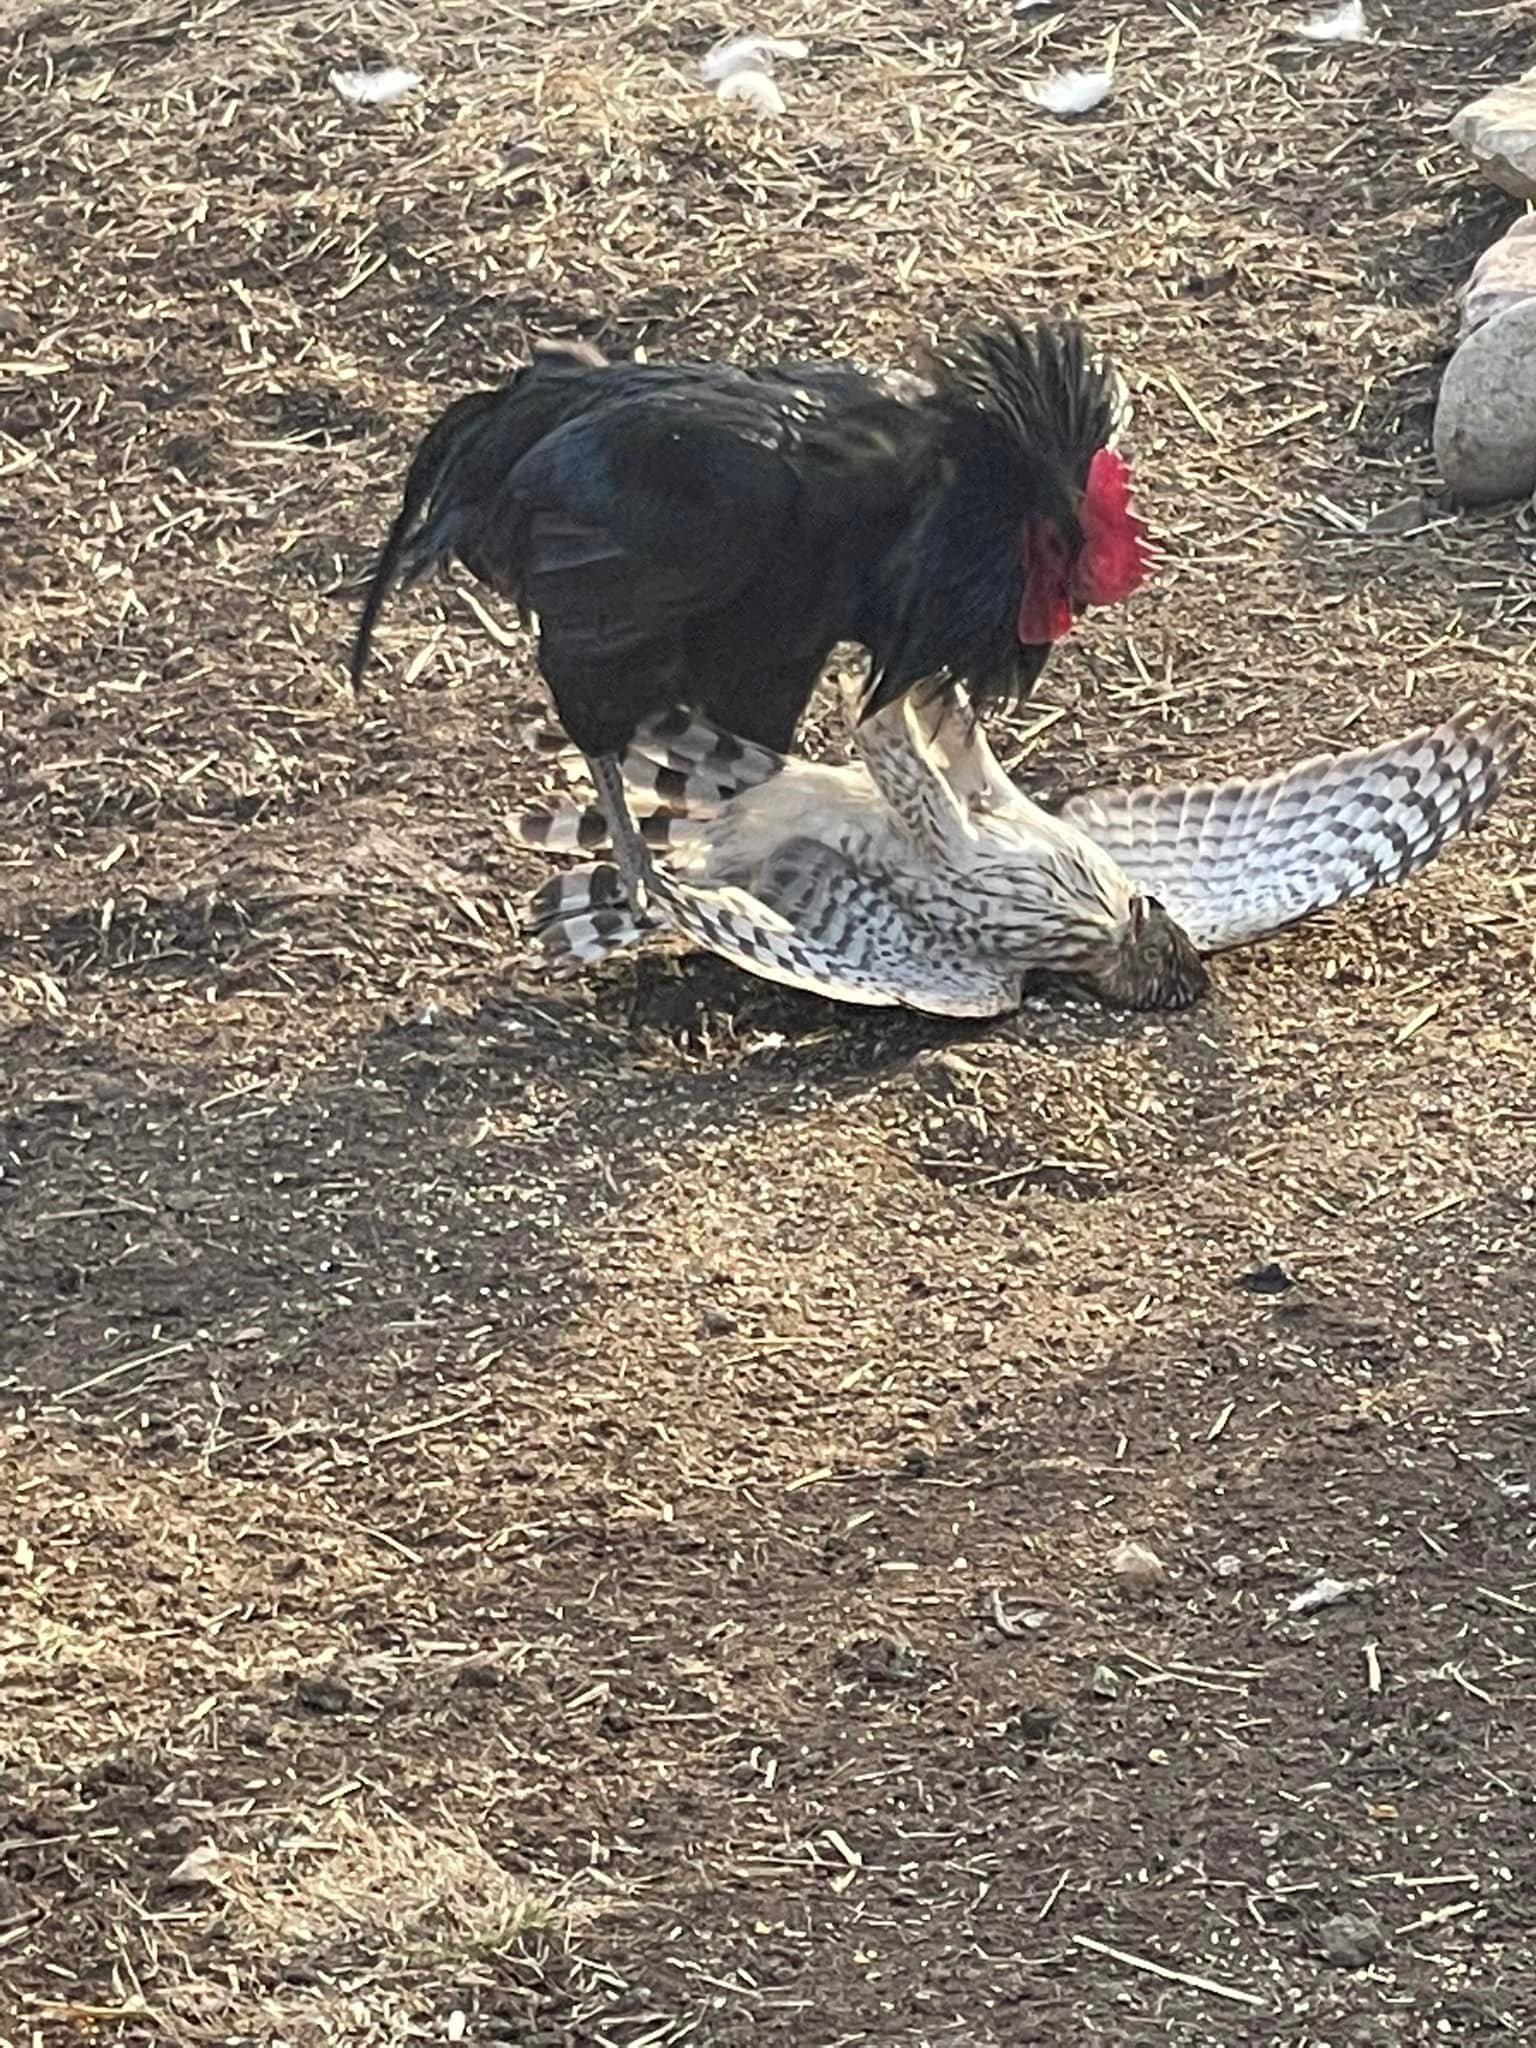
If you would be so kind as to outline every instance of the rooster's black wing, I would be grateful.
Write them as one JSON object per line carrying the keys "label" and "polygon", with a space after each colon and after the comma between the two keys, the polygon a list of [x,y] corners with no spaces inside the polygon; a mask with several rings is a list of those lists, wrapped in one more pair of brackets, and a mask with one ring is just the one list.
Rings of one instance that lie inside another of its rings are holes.
{"label": "rooster's black wing", "polygon": [[480,571],[539,616],[542,658],[563,670],[588,664],[598,668],[670,641],[692,621],[728,607],[751,581],[769,569],[794,517],[800,482],[787,452],[794,429],[770,406],[709,391],[657,394],[601,407],[546,436],[516,465],[488,516],[475,553]]}

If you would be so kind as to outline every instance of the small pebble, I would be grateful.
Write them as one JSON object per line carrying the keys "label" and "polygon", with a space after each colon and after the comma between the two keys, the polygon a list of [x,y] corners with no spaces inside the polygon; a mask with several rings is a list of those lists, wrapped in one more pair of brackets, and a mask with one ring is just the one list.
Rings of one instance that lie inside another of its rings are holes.
{"label": "small pebble", "polygon": [[977,1100],[984,1071],[978,1065],[945,1048],[928,1048],[914,1056],[911,1070],[915,1079],[919,1080],[928,1092],[942,1099]]}
{"label": "small pebble", "polygon": [[1353,1969],[1364,1967],[1380,1953],[1384,1945],[1384,1934],[1380,1923],[1372,1913],[1346,1913],[1336,1915],[1320,1925],[1316,1936],[1317,1950],[1324,1961],[1336,1967]]}
{"label": "small pebble", "polygon": [[187,1854],[167,1876],[164,1882],[170,1887],[189,1888],[222,1882],[229,1874],[228,1861],[213,1842],[205,1842]]}
{"label": "small pebble", "polygon": [[1293,1596],[1288,1605],[1290,1615],[1304,1615],[1324,1607],[1340,1603],[1354,1593],[1368,1588],[1369,1580],[1344,1581],[1325,1575],[1318,1578],[1312,1585]]}
{"label": "small pebble", "polygon": [[1399,534],[1412,532],[1425,526],[1433,516],[1433,509],[1423,496],[1417,493],[1392,502],[1378,509],[1366,520],[1366,531],[1376,534]]}
{"label": "small pebble", "polygon": [[1237,1284],[1245,1291],[1262,1295],[1275,1295],[1288,1290],[1294,1283],[1293,1278],[1280,1263],[1272,1261],[1258,1265],[1239,1277]]}
{"label": "small pebble", "polygon": [[1148,1547],[1132,1539],[1119,1544],[1109,1559],[1109,1569],[1124,1591],[1133,1595],[1141,1595],[1152,1591],[1163,1584],[1167,1576],[1166,1569],[1159,1557]]}
{"label": "small pebble", "polygon": [[295,1696],[299,1705],[315,1712],[332,1715],[344,1714],[352,1704],[353,1696],[351,1689],[342,1681],[328,1675],[316,1675],[299,1679],[295,1688]]}

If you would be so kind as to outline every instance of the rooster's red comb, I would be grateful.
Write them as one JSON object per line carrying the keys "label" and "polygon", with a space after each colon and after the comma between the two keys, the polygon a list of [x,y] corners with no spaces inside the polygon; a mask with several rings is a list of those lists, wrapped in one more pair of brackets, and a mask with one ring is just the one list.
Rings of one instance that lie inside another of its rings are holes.
{"label": "rooster's red comb", "polygon": [[1124,458],[1112,449],[1102,448],[1092,458],[1079,513],[1084,544],[1076,567],[1076,596],[1081,603],[1095,606],[1117,603],[1129,597],[1144,580],[1150,565],[1150,541],[1147,525],[1131,511],[1130,470]]}

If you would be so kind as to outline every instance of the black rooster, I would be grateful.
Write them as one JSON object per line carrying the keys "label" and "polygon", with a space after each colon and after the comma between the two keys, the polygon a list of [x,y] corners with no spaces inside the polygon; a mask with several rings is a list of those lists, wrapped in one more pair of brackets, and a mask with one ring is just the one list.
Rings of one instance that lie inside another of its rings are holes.
{"label": "black rooster", "polygon": [[1146,574],[1145,529],[1130,511],[1128,469],[1113,449],[1122,387],[1074,324],[1004,325],[971,334],[935,361],[927,378],[882,377],[827,363],[756,370],[714,365],[610,364],[585,345],[547,348],[506,387],[457,400],[432,427],[412,463],[399,511],[368,593],[351,662],[359,686],[379,608],[403,555],[409,580],[451,557],[537,620],[539,664],[566,733],[588,758],[631,901],[643,908],[651,861],[625,803],[619,763],[639,725],[681,704],[745,739],[785,752],[836,642],[858,642],[870,653],[866,715],[915,687],[964,683],[978,706],[1023,697],[1081,608],[1126,598]]}

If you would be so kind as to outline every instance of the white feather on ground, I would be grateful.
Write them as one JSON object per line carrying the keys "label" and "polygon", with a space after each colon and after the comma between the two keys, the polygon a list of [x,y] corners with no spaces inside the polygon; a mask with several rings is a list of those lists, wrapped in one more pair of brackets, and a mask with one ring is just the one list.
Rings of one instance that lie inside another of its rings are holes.
{"label": "white feather on ground", "polygon": [[1296,32],[1305,39],[1317,42],[1343,42],[1364,40],[1367,30],[1362,0],[1345,0],[1343,4],[1331,13],[1318,15],[1298,25]]}
{"label": "white feather on ground", "polygon": [[809,46],[803,40],[752,34],[727,39],[715,45],[702,60],[701,71],[706,82],[718,85],[733,75],[745,71],[771,73],[777,60],[800,60],[809,56]]}
{"label": "white feather on ground", "polygon": [[1107,99],[1113,87],[1114,73],[1110,67],[1088,69],[1070,69],[1055,73],[1028,88],[1029,98],[1044,111],[1060,114],[1075,114],[1090,111]]}
{"label": "white feather on ground", "polygon": [[328,81],[339,96],[355,104],[390,106],[405,97],[422,83],[421,75],[398,66],[372,70],[348,71],[331,70]]}
{"label": "white feather on ground", "polygon": [[775,80],[765,72],[746,69],[730,73],[720,81],[715,95],[722,103],[734,102],[749,105],[761,115],[778,116],[786,112],[786,102]]}

